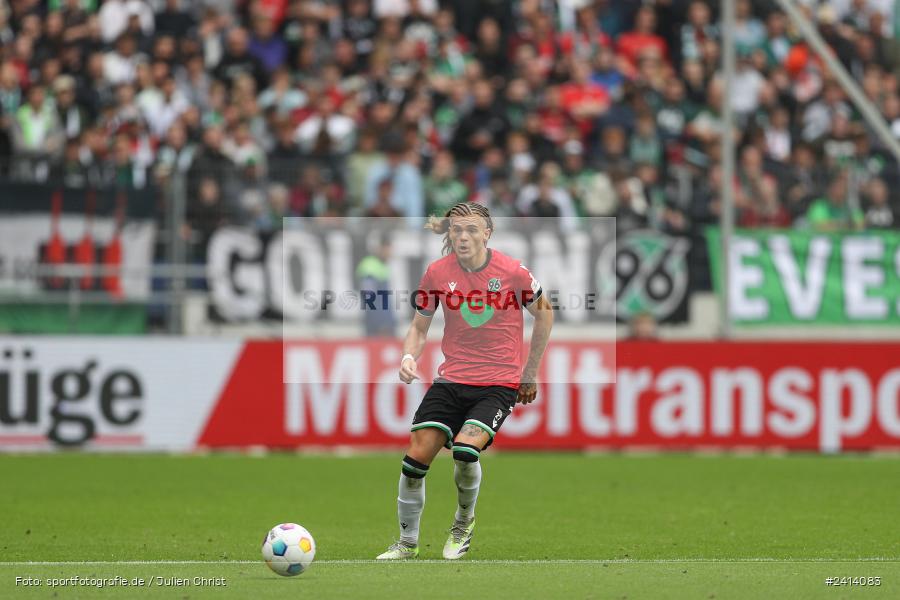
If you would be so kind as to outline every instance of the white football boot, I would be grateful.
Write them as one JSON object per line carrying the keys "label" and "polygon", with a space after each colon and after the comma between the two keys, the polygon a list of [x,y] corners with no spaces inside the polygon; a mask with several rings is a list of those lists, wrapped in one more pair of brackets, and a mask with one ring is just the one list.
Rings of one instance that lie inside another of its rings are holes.
{"label": "white football boot", "polygon": [[468,552],[474,528],[474,518],[470,521],[455,521],[450,530],[450,534],[443,548],[443,559],[454,560],[461,558]]}
{"label": "white football boot", "polygon": [[413,559],[417,558],[419,551],[418,546],[412,546],[402,541],[398,541],[393,544],[383,553],[377,556],[375,560],[400,560]]}

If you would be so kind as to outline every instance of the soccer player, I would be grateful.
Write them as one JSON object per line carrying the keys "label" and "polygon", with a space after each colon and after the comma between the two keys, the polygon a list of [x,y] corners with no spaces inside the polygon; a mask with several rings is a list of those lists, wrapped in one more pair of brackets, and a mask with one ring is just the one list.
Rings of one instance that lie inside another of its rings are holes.
{"label": "soccer player", "polygon": [[[482,478],[479,456],[490,444],[517,401],[525,405],[535,400],[537,371],[552,328],[553,311],[534,276],[518,261],[487,246],[494,228],[488,210],[481,205],[465,202],[454,205],[442,218],[430,217],[427,227],[444,237],[443,257],[429,265],[415,294],[416,313],[406,336],[398,377],[407,384],[420,377],[416,365],[424,347],[428,330],[438,303],[443,306],[445,321],[442,349],[445,359],[413,418],[410,445],[402,461],[398,501],[400,539],[376,558],[382,560],[417,558],[420,520],[425,500],[424,478],[441,447],[452,448],[458,505],[443,552],[444,559],[459,559],[469,550],[474,528],[475,506]],[[529,356],[523,367],[523,307],[535,317]]]}

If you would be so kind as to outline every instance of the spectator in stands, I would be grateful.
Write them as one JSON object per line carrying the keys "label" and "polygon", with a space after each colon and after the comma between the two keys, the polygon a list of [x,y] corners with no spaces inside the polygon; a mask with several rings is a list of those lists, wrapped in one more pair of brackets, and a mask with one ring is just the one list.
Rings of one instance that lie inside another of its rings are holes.
{"label": "spectator in stands", "polygon": [[790,115],[788,110],[784,107],[779,105],[771,112],[770,119],[764,130],[766,149],[766,155],[773,160],[781,163],[785,163],[790,159],[792,148],[792,135],[790,129]]}
{"label": "spectator in stands", "polygon": [[209,106],[209,98],[212,90],[213,78],[205,69],[202,53],[194,53],[187,57],[183,66],[179,66],[175,71],[175,77],[181,92],[190,104],[206,111]]}
{"label": "spectator in stands", "polygon": [[509,71],[508,51],[497,21],[490,17],[483,18],[478,27],[477,42],[474,51],[474,58],[479,61],[484,69],[484,74],[490,79],[496,78],[502,81],[508,77]]}
{"label": "spectator in stands", "polygon": [[43,181],[48,177],[51,163],[63,149],[64,133],[51,100],[46,97],[45,89],[40,85],[33,85],[28,91],[26,102],[17,109],[12,125],[13,148],[17,158],[16,173],[21,179]]}
{"label": "spectator in stands", "polygon": [[735,8],[735,40],[737,48],[739,52],[749,53],[758,48],[762,47],[766,39],[766,29],[760,20],[753,14],[752,7],[750,0],[737,0]]}
{"label": "spectator in stands", "polygon": [[356,149],[348,158],[346,164],[345,178],[347,186],[348,202],[351,214],[360,214],[362,210],[368,173],[374,165],[384,160],[384,155],[378,150],[378,139],[373,129],[366,129],[361,132]]}
{"label": "spectator in stands", "polygon": [[755,228],[785,228],[790,226],[792,221],[790,215],[778,199],[778,192],[776,180],[769,176],[764,176],[759,182],[756,188],[756,193],[748,197],[746,206],[741,209],[738,222],[740,227]]}
{"label": "spectator in stands", "polygon": [[189,141],[185,126],[176,121],[166,132],[165,143],[158,149],[154,174],[159,181],[164,181],[174,173],[184,174],[188,173],[192,165],[196,149],[194,144]]}
{"label": "spectator in stands", "polygon": [[889,202],[889,192],[884,180],[880,178],[874,178],[867,185],[863,196],[865,213],[864,220],[866,229],[890,229],[896,227],[898,222],[896,212]]}
{"label": "spectator in stands", "polygon": [[602,188],[610,186],[607,176],[586,165],[584,159],[584,146],[580,141],[573,139],[565,143],[562,149],[563,153],[562,177],[566,190],[572,198],[577,214],[582,215],[598,214],[597,196],[603,193]]}
{"label": "spectator in stands", "polygon": [[645,341],[652,341],[656,340],[658,335],[657,328],[657,323],[655,318],[650,312],[639,312],[629,319],[629,329],[628,336],[630,340]]}
{"label": "spectator in stands", "polygon": [[[506,151],[506,156],[509,166],[510,173],[510,178],[514,185],[519,188],[531,179],[537,162],[530,148],[530,141],[527,135],[520,131],[513,131],[507,136]],[[480,187],[483,187],[483,181],[480,181]]]}
{"label": "spectator in stands", "polygon": [[189,197],[186,213],[187,219],[182,232],[183,237],[190,242],[191,254],[198,263],[205,263],[206,253],[209,239],[218,228],[230,222],[231,210],[222,198],[220,185],[214,176],[203,176],[199,182],[197,195]]}
{"label": "spectator in stands", "polygon": [[90,122],[90,117],[86,109],[77,102],[76,93],[76,83],[74,77],[67,75],[59,75],[53,83],[53,92],[58,119],[67,139],[78,138]]}
{"label": "spectator in stands", "polygon": [[561,107],[567,112],[569,117],[577,127],[584,140],[593,130],[594,122],[605,113],[609,105],[609,95],[604,87],[592,80],[592,71],[589,61],[577,58],[570,59],[571,81],[560,86],[560,99]]}
{"label": "spectator in stands", "polygon": [[235,27],[227,32],[226,50],[216,68],[215,73],[217,78],[224,81],[229,85],[233,84],[237,77],[242,74],[246,74],[252,76],[259,90],[265,89],[268,78],[264,65],[256,56],[250,53],[248,35],[245,29],[241,27]]}
{"label": "spectator in stands", "polygon": [[425,182],[426,214],[442,216],[453,206],[468,199],[468,187],[458,179],[455,162],[452,153],[445,151],[437,153],[430,173]]}
{"label": "spectator in stands", "polygon": [[635,164],[644,163],[660,167],[663,159],[663,148],[657,132],[654,116],[648,112],[638,115],[636,122],[636,129],[629,141],[629,159]]}
{"label": "spectator in stands", "polygon": [[[284,195],[269,193],[273,181],[289,186],[289,213],[330,219],[334,215],[363,214],[377,203],[378,191],[390,192],[389,206],[411,223],[420,220],[436,196],[451,190],[505,213],[565,214],[568,196],[574,215],[620,215],[626,227],[643,226],[702,239],[702,228],[719,217],[719,142],[722,125],[721,37],[708,2],[553,2],[554,13],[540,2],[406,2],[267,0],[236,5],[230,0],[194,4],[180,0],[54,0],[48,3],[15,2],[11,12],[0,9],[0,176],[13,161],[23,177],[59,175],[68,179],[144,186],[149,166],[160,184],[188,169],[188,193],[197,194],[203,175],[215,175],[233,220],[240,223],[239,196],[267,214]],[[900,197],[897,162],[869,132],[809,47],[789,34],[786,16],[776,7],[741,0],[737,5],[738,91],[728,99],[744,121],[736,132],[740,152],[761,165],[753,170],[742,160],[736,192],[740,218],[747,226],[782,226],[821,214],[826,169],[849,169],[860,186],[866,226],[884,225]],[[889,11],[845,2],[815,10],[822,35],[896,131],[900,132],[896,47]],[[405,149],[385,158],[376,148],[394,133]],[[540,175],[545,164],[562,164],[562,175],[551,181]],[[33,147],[52,146],[35,172]],[[310,165],[320,172],[316,188],[305,172]],[[454,180],[443,175],[451,161],[457,171]],[[47,98],[38,106],[27,99],[42,92]],[[850,217],[835,224],[857,226],[857,214]],[[372,134],[356,136],[363,123]]]}
{"label": "spectator in stands", "polygon": [[148,35],[152,34],[154,30],[154,16],[148,4],[141,0],[104,0],[98,14],[100,29],[103,41],[109,43],[118,38],[127,29],[130,17],[136,17],[143,32]]}
{"label": "spectator in stands", "polygon": [[284,64],[287,58],[288,47],[281,36],[276,35],[274,18],[262,11],[258,11],[252,18],[253,22],[253,35],[248,47],[249,54],[255,57],[270,74]]}
{"label": "spectator in stands", "polygon": [[394,219],[398,220],[402,215],[392,203],[392,199],[394,195],[394,187],[392,179],[387,175],[380,180],[376,182],[376,196],[373,202],[368,207],[365,216],[386,219]]}
{"label": "spectator in stands", "polygon": [[521,215],[516,207],[516,196],[509,183],[508,179],[504,173],[499,172],[491,175],[488,185],[473,195],[473,201],[486,206],[493,217],[519,217]]}
{"label": "spectator in stands", "polygon": [[629,72],[626,74],[634,74],[637,70],[639,59],[643,57],[650,57],[664,60],[668,60],[668,48],[664,39],[655,33],[657,22],[656,13],[652,5],[644,5],[638,11],[635,17],[633,30],[620,35],[618,39],[618,53],[624,60]]}
{"label": "spectator in stands", "polygon": [[710,39],[718,39],[719,35],[718,26],[711,22],[711,14],[708,4],[702,0],[693,0],[688,7],[687,20],[680,28],[680,59],[699,59],[705,42]]}
{"label": "spectator in stands", "polygon": [[163,138],[168,130],[189,107],[188,100],[179,92],[174,77],[166,77],[162,84],[158,103],[149,110],[144,113],[144,117],[150,127],[150,131],[158,138]]}
{"label": "spectator in stands", "polygon": [[267,154],[270,178],[289,186],[296,177],[296,166],[300,162],[302,154],[295,138],[295,128],[289,118],[279,118],[274,126],[276,130],[274,144]]}
{"label": "spectator in stands", "polygon": [[[408,148],[400,132],[395,131],[386,136],[383,142],[384,159],[370,168],[367,178],[364,201],[366,208],[374,209],[379,213],[375,216],[386,216],[392,212],[403,216],[408,226],[415,227],[424,222],[425,209],[423,183],[419,168],[410,161]],[[387,200],[393,211],[387,211]]]}
{"label": "spectator in stands", "polygon": [[114,50],[105,54],[103,65],[103,78],[112,85],[133,82],[136,76],[136,70],[139,63],[146,60],[146,56],[138,53],[137,44],[135,38],[127,33],[122,33],[115,42]]}
{"label": "spectator in stands", "polygon": [[161,33],[169,34],[178,39],[182,38],[187,35],[189,31],[193,29],[196,23],[192,14],[184,9],[183,0],[165,0],[163,10],[157,13],[154,18],[156,30]]}
{"label": "spectator in stands", "polygon": [[519,213],[526,216],[559,220],[559,227],[564,230],[573,230],[577,225],[577,215],[573,201],[562,182],[560,167],[555,163],[545,163],[540,169],[535,182],[522,188],[516,204]]}
{"label": "spectator in stands", "polygon": [[477,157],[490,146],[502,144],[508,130],[508,124],[506,118],[495,106],[495,93],[489,82],[485,80],[480,80],[475,83],[473,90],[473,105],[470,111],[461,118],[452,142],[453,153],[462,160],[470,160]]}
{"label": "spectator in stands", "polygon": [[297,141],[303,153],[324,159],[337,156],[343,156],[352,150],[356,134],[356,124],[352,119],[338,112],[333,96],[326,93],[321,95],[317,101],[315,113],[304,120],[297,129],[296,134]]}
{"label": "spectator in stands", "polygon": [[858,230],[864,226],[865,217],[861,210],[848,205],[847,197],[848,193],[848,177],[846,172],[837,172],[832,178],[828,185],[825,197],[819,199],[812,203],[807,213],[806,218],[809,228],[819,231]]}
{"label": "spectator in stands", "polygon": [[359,289],[364,298],[372,298],[371,304],[363,304],[363,309],[366,337],[395,337],[396,319],[391,296],[390,275],[388,263],[391,256],[391,245],[389,230],[375,231],[373,242],[374,251],[361,260],[356,270],[356,275]]}
{"label": "spectator in stands", "polygon": [[280,67],[272,74],[271,85],[261,93],[258,99],[259,108],[264,111],[272,107],[279,116],[287,116],[307,105],[307,95],[292,85],[290,70],[285,67]]}

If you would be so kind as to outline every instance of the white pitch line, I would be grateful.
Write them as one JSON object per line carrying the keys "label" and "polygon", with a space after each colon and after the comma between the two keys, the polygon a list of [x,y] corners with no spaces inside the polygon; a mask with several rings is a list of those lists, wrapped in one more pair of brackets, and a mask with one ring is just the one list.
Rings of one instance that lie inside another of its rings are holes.
{"label": "white pitch line", "polygon": [[[478,559],[455,561],[435,559],[421,559],[401,561],[380,561],[369,559],[340,559],[315,561],[314,565],[394,564],[487,564],[510,565],[549,564],[580,564],[589,565],[612,564],[663,564],[702,563],[717,564],[767,563],[900,563],[900,558],[882,557],[836,558],[793,558],[752,557],[748,558],[692,558],[650,559],[538,559],[509,560],[499,559]],[[149,560],[145,561],[0,561],[0,566],[111,566],[148,565],[229,565],[262,564],[261,560]]]}

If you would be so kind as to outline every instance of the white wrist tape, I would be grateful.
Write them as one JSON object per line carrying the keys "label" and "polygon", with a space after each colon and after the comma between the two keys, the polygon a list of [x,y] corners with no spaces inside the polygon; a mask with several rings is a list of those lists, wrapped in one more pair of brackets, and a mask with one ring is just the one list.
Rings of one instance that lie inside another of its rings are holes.
{"label": "white wrist tape", "polygon": [[414,356],[411,354],[408,353],[402,356],[400,364],[402,366],[403,364],[407,358],[415,360]]}

